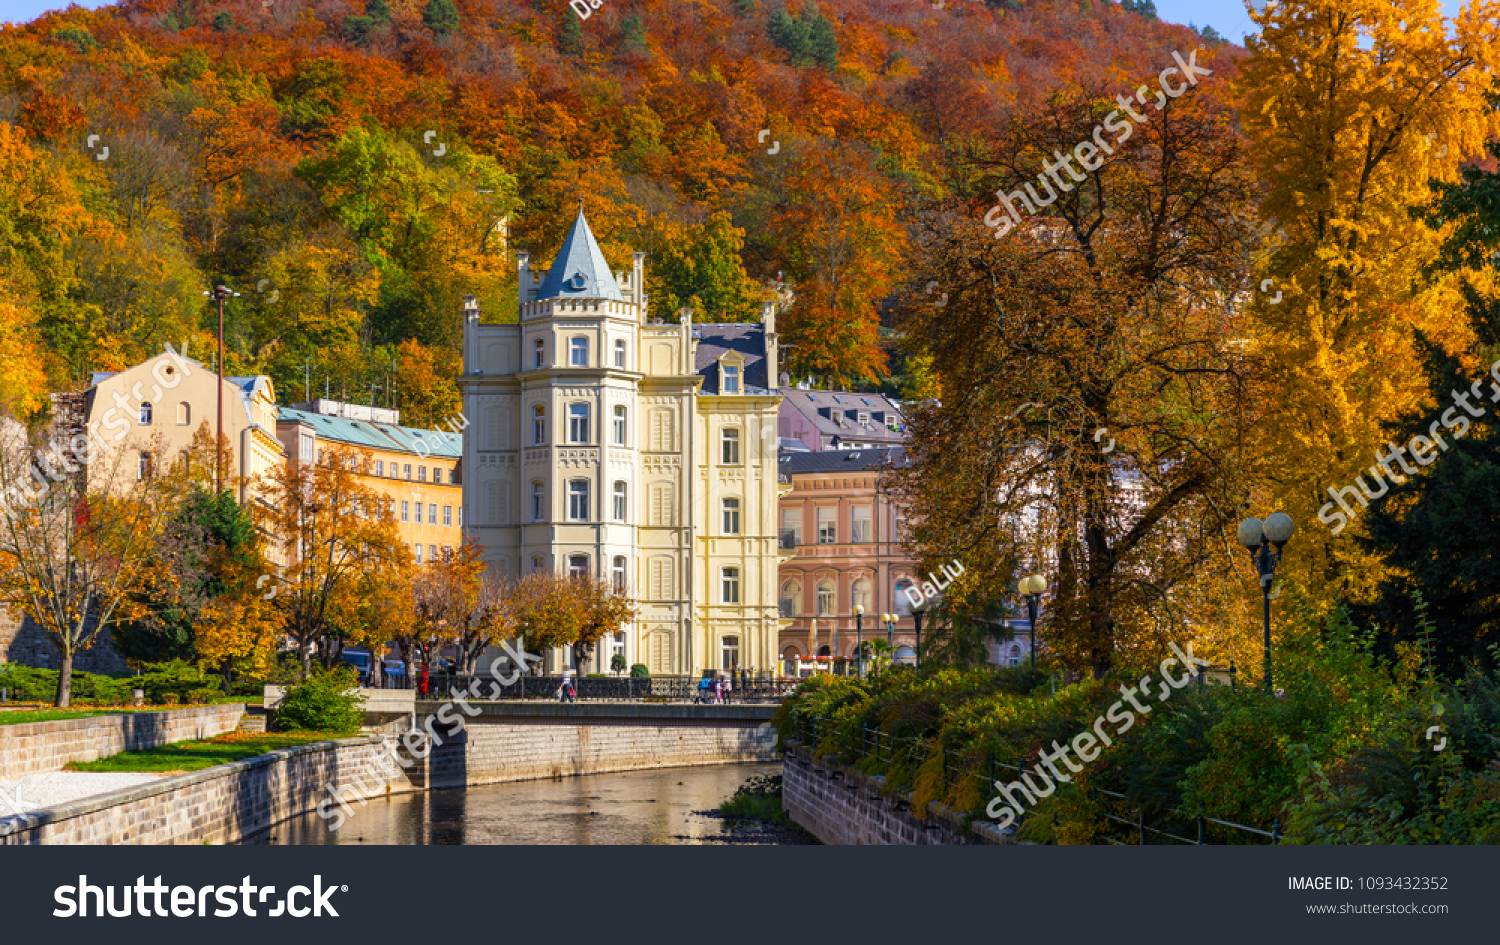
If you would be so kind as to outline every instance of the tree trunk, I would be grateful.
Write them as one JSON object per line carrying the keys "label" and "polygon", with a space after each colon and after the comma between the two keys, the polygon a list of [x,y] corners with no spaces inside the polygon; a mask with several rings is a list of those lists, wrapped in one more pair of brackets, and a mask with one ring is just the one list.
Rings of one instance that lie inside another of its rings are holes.
{"label": "tree trunk", "polygon": [[311,654],[308,641],[299,639],[298,644],[301,669],[301,681],[306,681],[310,675]]}
{"label": "tree trunk", "polygon": [[73,655],[71,650],[63,650],[61,657],[59,679],[55,702],[55,708],[68,708],[71,704],[71,682],[73,663]]}

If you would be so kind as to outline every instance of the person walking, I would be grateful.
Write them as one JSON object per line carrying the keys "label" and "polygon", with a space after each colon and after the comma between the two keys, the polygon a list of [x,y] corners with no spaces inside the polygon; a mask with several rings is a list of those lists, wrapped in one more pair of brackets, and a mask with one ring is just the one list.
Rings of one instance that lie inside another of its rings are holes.
{"label": "person walking", "polygon": [[576,693],[573,675],[570,672],[565,674],[559,690],[560,702],[572,702],[576,703]]}

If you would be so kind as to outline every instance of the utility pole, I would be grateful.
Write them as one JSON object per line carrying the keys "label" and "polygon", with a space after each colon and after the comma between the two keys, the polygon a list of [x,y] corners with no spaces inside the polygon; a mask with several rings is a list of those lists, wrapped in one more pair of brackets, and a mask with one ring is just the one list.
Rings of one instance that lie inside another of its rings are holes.
{"label": "utility pole", "polygon": [[216,373],[218,381],[217,390],[217,414],[215,436],[215,453],[216,491],[223,492],[223,394],[224,372],[224,301],[228,298],[237,298],[241,295],[220,284],[211,291],[204,291],[202,294],[216,300],[218,311],[217,352]]}

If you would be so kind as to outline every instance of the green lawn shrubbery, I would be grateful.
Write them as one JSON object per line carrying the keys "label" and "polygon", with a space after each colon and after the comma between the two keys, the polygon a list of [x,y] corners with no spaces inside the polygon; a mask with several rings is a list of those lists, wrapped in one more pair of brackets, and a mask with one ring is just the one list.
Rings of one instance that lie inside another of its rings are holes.
{"label": "green lawn shrubbery", "polygon": [[272,715],[271,726],[277,732],[310,731],[349,734],[356,732],[363,722],[362,700],[358,693],[357,675],[353,669],[337,668],[327,671],[317,671],[306,681],[288,689],[281,705]]}
{"label": "green lawn shrubbery", "polygon": [[[72,677],[72,701],[77,704],[94,705],[129,705],[132,689],[142,689],[147,701],[155,706],[212,702],[222,698],[222,680],[181,659],[168,662],[144,665],[145,671],[139,675],[129,674],[103,675],[74,670]],[[56,670],[6,664],[0,666],[0,685],[8,689],[10,701],[50,703],[55,699],[59,674]],[[257,685],[254,695],[262,691]]]}
{"label": "green lawn shrubbery", "polygon": [[[1500,682],[1476,672],[1457,684],[1426,680],[1419,652],[1409,649],[1396,664],[1377,660],[1340,611],[1277,646],[1275,697],[1242,672],[1239,687],[1195,685],[1142,699],[1151,711],[1122,733],[1107,725],[1114,742],[1055,792],[1028,808],[1019,825],[1020,837],[1041,842],[1093,843],[1109,828],[1105,804],[1143,812],[1148,825],[1192,838],[1199,814],[1267,830],[1278,820],[1288,842],[1321,843],[1500,842]],[[1161,685],[1155,665],[1103,681],[1088,681],[1051,692],[1044,679],[1018,669],[899,669],[863,680],[818,675],[805,682],[778,712],[781,737],[804,737],[816,723],[816,751],[839,754],[860,769],[886,776],[887,791],[911,791],[918,807],[937,801],[982,819],[991,796],[990,762],[1037,767],[1040,751],[1087,731],[1121,697],[1120,688],[1149,674]],[[1424,731],[1440,723],[1449,739],[1445,751],[1435,752]],[[1214,833],[1215,842],[1266,842],[1244,833]],[[1125,802],[1102,800],[1098,788],[1127,796]],[[1019,774],[1001,767],[994,776],[1008,784]]]}

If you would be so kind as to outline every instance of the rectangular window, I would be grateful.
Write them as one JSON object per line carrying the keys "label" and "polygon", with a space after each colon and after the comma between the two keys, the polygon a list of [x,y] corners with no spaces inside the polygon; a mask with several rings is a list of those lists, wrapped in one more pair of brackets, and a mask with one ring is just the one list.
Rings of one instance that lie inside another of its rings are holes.
{"label": "rectangular window", "polygon": [[418,466],[418,481],[422,482],[426,482],[427,467],[423,466]]}
{"label": "rectangular window", "polygon": [[789,509],[782,512],[782,532],[792,532],[794,544],[802,545],[802,513],[800,509]]}
{"label": "rectangular window", "polygon": [[540,482],[533,482],[531,490],[532,506],[532,522],[541,522],[545,520],[545,498],[544,485]]}
{"label": "rectangular window", "polygon": [[817,512],[818,530],[818,544],[834,543],[837,541],[836,528],[836,520],[837,510],[833,508],[819,508]]}
{"label": "rectangular window", "polygon": [[615,367],[623,370],[626,366],[626,342],[622,340],[615,341],[614,355]]}
{"label": "rectangular window", "polygon": [[618,594],[624,594],[626,586],[626,559],[622,556],[616,556],[613,560],[612,575],[613,573],[613,585],[614,591]]}
{"label": "rectangular window", "polygon": [[722,571],[721,581],[722,585],[722,602],[726,604],[739,604],[739,569],[734,567],[724,567]]}
{"label": "rectangular window", "polygon": [[722,434],[721,462],[725,465],[738,465],[740,461],[740,451],[739,432],[738,428],[725,428]]}
{"label": "rectangular window", "polygon": [[543,565],[543,560],[541,556],[532,556],[531,561],[531,571],[538,571],[542,569]]}
{"label": "rectangular window", "polygon": [[575,521],[587,521],[589,517],[589,484],[587,480],[571,480],[569,484],[569,519]]}
{"label": "rectangular window", "polygon": [[544,367],[545,361],[545,343],[543,339],[537,339],[534,343],[534,368],[540,369]]}
{"label": "rectangular window", "polygon": [[854,507],[852,511],[851,534],[851,543],[867,543],[871,541],[871,509],[867,507]]}
{"label": "rectangular window", "polygon": [[429,504],[428,509],[428,520],[429,524],[436,525],[437,523],[437,510],[438,506],[435,504]]}
{"label": "rectangular window", "polygon": [[384,461],[376,461],[375,466],[375,475],[379,477],[384,477]]}
{"label": "rectangular window", "polygon": [[446,527],[452,527],[452,505],[444,505],[443,510],[443,525]]}
{"label": "rectangular window", "polygon": [[423,504],[420,502],[415,502],[415,524],[423,524]]}
{"label": "rectangular window", "polygon": [[151,478],[153,469],[152,460],[152,455],[148,452],[143,452],[139,454],[138,471],[138,479],[143,480]]}
{"label": "rectangular window", "polygon": [[462,529],[463,525],[463,510],[461,505],[457,510],[456,528]]}
{"label": "rectangular window", "polygon": [[585,555],[571,555],[568,560],[569,577],[588,578],[589,562],[589,558]]}
{"label": "rectangular window", "polygon": [[429,561],[436,563],[438,560],[437,549],[437,545],[428,545]]}
{"label": "rectangular window", "polygon": [[622,523],[626,521],[627,505],[627,483],[618,480],[613,486],[613,520]]}
{"label": "rectangular window", "polygon": [[619,446],[626,446],[626,422],[627,408],[623,406],[614,406],[613,411],[613,444]]}
{"label": "rectangular window", "polygon": [[721,669],[727,672],[736,670],[739,665],[739,636],[727,636],[723,638],[722,651]]}
{"label": "rectangular window", "polygon": [[403,500],[401,503],[401,523],[409,523],[410,508],[410,504],[409,500]]}
{"label": "rectangular window", "polygon": [[414,544],[415,554],[415,563],[422,564],[423,560],[423,547],[420,543]]}
{"label": "rectangular window", "polygon": [[410,481],[412,478],[412,466],[409,464],[404,464],[404,476],[407,481]]}
{"label": "rectangular window", "polygon": [[740,531],[740,500],[736,498],[724,498],[722,506],[722,518],[723,534],[728,535],[738,535]]}
{"label": "rectangular window", "polygon": [[545,407],[538,405],[533,408],[533,445],[543,445],[547,442],[546,435]]}
{"label": "rectangular window", "polygon": [[569,442],[583,444],[589,442],[589,407],[585,404],[570,404],[569,409]]}
{"label": "rectangular window", "polygon": [[740,394],[740,367],[731,365],[723,365],[723,393],[728,394]]}
{"label": "rectangular window", "polygon": [[570,366],[583,367],[588,366],[588,340],[584,338],[572,338],[570,342]]}

